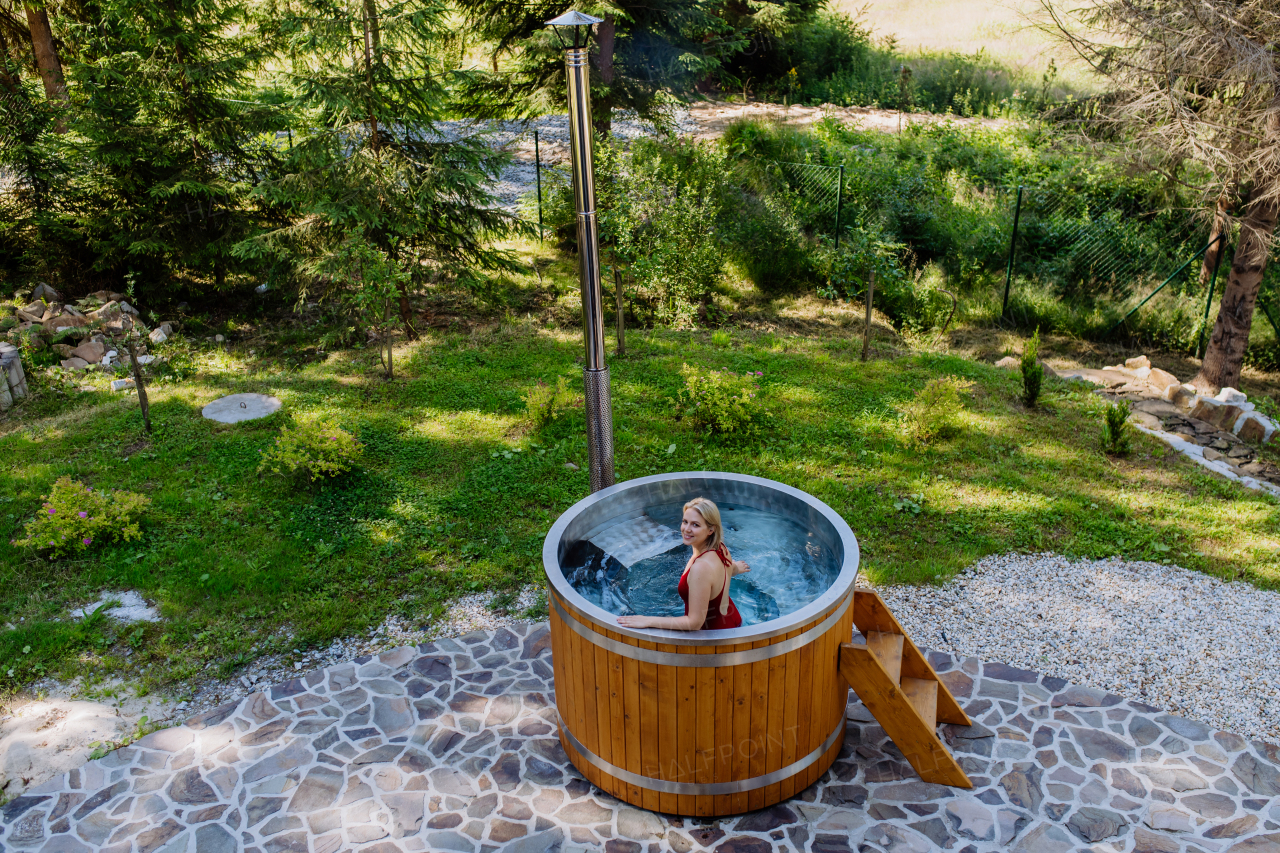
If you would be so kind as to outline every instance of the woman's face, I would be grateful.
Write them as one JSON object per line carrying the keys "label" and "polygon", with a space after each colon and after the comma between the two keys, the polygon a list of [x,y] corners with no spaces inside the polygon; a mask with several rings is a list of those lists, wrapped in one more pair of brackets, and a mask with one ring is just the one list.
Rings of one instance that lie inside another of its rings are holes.
{"label": "woman's face", "polygon": [[700,546],[711,536],[711,531],[702,516],[696,509],[691,508],[684,511],[681,526],[681,533],[684,544],[692,546]]}

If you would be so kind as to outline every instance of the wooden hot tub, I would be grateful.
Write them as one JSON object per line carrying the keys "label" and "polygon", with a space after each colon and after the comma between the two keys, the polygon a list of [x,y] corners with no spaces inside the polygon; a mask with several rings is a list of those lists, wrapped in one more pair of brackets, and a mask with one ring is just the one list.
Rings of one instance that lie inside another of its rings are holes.
{"label": "wooden hot tub", "polygon": [[[543,558],[548,579],[555,687],[562,745],[577,768],[594,784],[622,800],[653,811],[700,816],[726,815],[765,807],[795,795],[818,780],[840,753],[849,688],[839,671],[840,646],[852,637],[854,588],[859,559],[857,540],[846,523],[823,502],[781,483],[743,475],[697,472],[660,475],[621,483],[583,499],[558,519],[545,540]],[[617,521],[641,515],[647,507],[684,501],[700,495],[724,504],[762,509],[798,522],[836,555],[841,569],[835,582],[823,595],[802,609],[777,619],[732,630],[687,632],[621,628],[614,615],[592,604],[568,584],[560,564],[570,546]]]}

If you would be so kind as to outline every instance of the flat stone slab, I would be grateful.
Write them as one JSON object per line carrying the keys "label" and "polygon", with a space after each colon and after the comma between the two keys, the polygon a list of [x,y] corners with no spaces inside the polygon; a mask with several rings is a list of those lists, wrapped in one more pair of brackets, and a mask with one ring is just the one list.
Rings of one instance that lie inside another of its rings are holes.
{"label": "flat stone slab", "polygon": [[273,396],[255,393],[239,393],[220,398],[205,406],[202,410],[203,417],[217,422],[230,424],[267,417],[279,410],[282,404],[280,400]]}
{"label": "flat stone slab", "polygon": [[714,851],[718,853],[926,853],[936,850],[970,853],[1073,851],[1273,853],[1280,850],[1280,747],[1255,742],[1109,694],[1010,666],[928,651],[929,658],[975,723],[969,727],[943,725],[939,730],[974,784],[972,791],[923,783],[852,693],[841,756],[819,782],[789,801],[761,811],[722,819],[684,818],[638,810],[594,788],[574,770],[558,742],[548,625],[526,623],[390,651],[311,672],[141,739],[12,799],[0,809],[4,849],[189,853],[205,851],[448,851],[487,853]]}

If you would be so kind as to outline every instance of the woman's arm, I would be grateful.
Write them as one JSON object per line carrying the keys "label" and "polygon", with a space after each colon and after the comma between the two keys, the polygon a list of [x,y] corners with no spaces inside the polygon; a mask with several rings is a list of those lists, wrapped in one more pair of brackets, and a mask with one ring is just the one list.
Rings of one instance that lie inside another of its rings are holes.
{"label": "woman's arm", "polygon": [[749,572],[749,566],[746,562],[739,560],[733,560],[731,554],[727,545],[722,545],[725,556],[731,561],[729,567],[732,577]]}
{"label": "woman's arm", "polygon": [[[618,623],[624,627],[637,628],[653,628],[686,631],[700,630],[705,622],[715,575],[718,570],[711,567],[700,557],[689,571],[688,580],[689,592],[688,615],[673,617],[649,616],[636,615],[618,617]],[[715,559],[715,565],[719,566],[719,560]]]}

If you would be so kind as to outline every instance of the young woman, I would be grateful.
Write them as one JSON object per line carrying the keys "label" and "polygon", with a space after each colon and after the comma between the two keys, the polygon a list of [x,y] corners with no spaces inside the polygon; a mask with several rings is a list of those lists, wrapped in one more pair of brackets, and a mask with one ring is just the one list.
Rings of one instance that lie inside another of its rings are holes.
{"label": "young woman", "polygon": [[692,631],[736,628],[742,624],[742,619],[729,594],[729,580],[735,575],[749,571],[749,566],[744,561],[733,561],[723,541],[723,529],[719,510],[715,503],[699,496],[684,505],[681,532],[684,543],[692,547],[693,554],[680,578],[678,591],[685,604],[685,615],[681,617],[666,617],[635,615],[618,617],[618,624],[633,628],[655,628]]}

